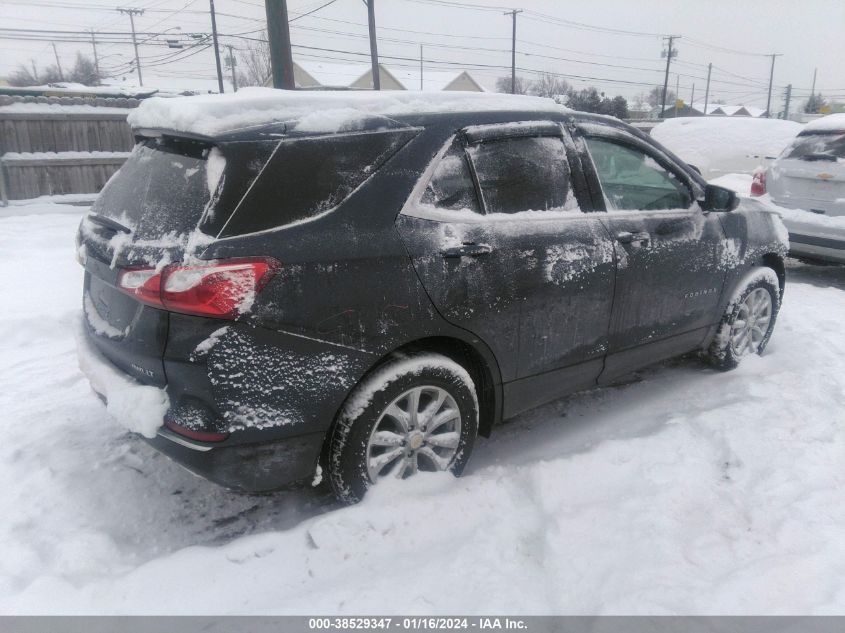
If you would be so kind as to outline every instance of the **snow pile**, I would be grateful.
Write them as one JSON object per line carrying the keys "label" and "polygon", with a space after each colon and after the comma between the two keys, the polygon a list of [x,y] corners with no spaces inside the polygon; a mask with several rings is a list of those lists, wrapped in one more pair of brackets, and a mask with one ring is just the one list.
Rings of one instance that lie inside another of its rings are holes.
{"label": "snow pile", "polygon": [[104,114],[110,114],[127,116],[133,108],[126,108],[106,106],[99,106],[84,104],[69,105],[61,104],[19,102],[0,106],[0,119],[5,114],[32,114],[36,115],[41,114],[89,114],[93,117]]}
{"label": "snow pile", "polygon": [[[107,400],[107,411],[112,417],[130,431],[139,433],[149,438],[155,437],[157,430],[162,424],[164,415],[169,407],[169,399],[164,389],[142,385],[117,369],[98,352],[88,339],[82,322],[77,331],[77,347],[79,368],[87,378],[93,390]],[[125,334],[104,321],[97,315],[97,319],[91,326],[108,336]],[[86,306],[86,315],[94,308]],[[103,322],[107,329],[103,332]]]}
{"label": "snow pile", "polygon": [[296,129],[314,132],[331,132],[346,128],[367,117],[409,115],[417,113],[446,112],[462,110],[488,111],[508,108],[513,110],[559,112],[562,108],[549,99],[528,96],[462,92],[347,91],[287,91],[264,88],[245,88],[233,94],[147,99],[130,114],[128,121],[135,128],[167,129],[209,136],[246,127],[301,119]]}
{"label": "snow pile", "polygon": [[730,189],[736,192],[739,196],[749,197],[753,178],[753,174],[735,173],[730,173],[709,180],[710,183],[716,185]]}
{"label": "snow pile", "polygon": [[2,155],[3,162],[10,162],[37,160],[41,161],[50,160],[55,161],[77,159],[127,159],[131,152],[119,151],[64,151],[62,152],[8,152]]}
{"label": "snow pile", "polygon": [[0,267],[28,272],[0,276],[0,292],[8,299],[0,316],[0,405],[4,413],[0,460],[0,544],[0,613],[337,614],[383,613],[764,614],[845,614],[845,506],[841,502],[845,481],[845,342],[840,319],[845,310],[845,276],[840,268],[792,267],[781,315],[765,357],[748,359],[736,372],[719,373],[689,359],[642,371],[626,385],[586,392],[521,416],[480,441],[464,478],[435,474],[376,487],[360,506],[341,510],[310,490],[257,497],[230,493],[184,471],[113,422],[77,368],[71,332],[80,309],[82,270],[73,263],[73,215],[36,215],[0,219]]}
{"label": "snow pile", "polygon": [[706,180],[728,173],[751,173],[760,166],[777,157],[803,128],[801,124],[791,121],[745,117],[682,117],[666,120],[655,127],[651,133],[652,137],[687,162],[698,167]]}
{"label": "snow pile", "polygon": [[845,132],[845,113],[834,113],[814,120],[808,123],[804,128],[807,133],[826,132]]}

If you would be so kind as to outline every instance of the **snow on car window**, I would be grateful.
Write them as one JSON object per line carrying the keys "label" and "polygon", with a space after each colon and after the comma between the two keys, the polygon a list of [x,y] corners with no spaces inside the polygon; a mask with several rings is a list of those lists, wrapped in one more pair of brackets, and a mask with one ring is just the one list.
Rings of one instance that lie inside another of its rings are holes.
{"label": "snow on car window", "polygon": [[793,159],[835,161],[839,159],[845,159],[845,133],[817,133],[819,134],[799,135],[785,151],[785,157]]}
{"label": "snow on car window", "polygon": [[155,240],[167,235],[187,233],[195,228],[210,198],[206,183],[206,158],[208,149],[198,146],[181,147],[168,146],[156,139],[148,139],[137,144],[130,156],[113,179],[105,187],[92,208],[92,212],[115,220],[132,230],[132,240]]}
{"label": "snow on car window", "polygon": [[468,151],[475,167],[487,214],[511,214],[526,211],[578,211],[577,201],[571,195],[570,172],[565,147],[559,137],[523,137],[488,141],[470,146]]}
{"label": "snow on car window", "polygon": [[437,166],[433,175],[423,194],[421,202],[425,205],[431,205],[439,209],[479,211],[474,185],[462,146],[458,140],[447,153]]}
{"label": "snow on car window", "polygon": [[310,220],[334,209],[371,176],[395,153],[417,133],[413,130],[396,130],[342,134],[283,140],[269,158],[266,166],[239,204],[223,230],[223,236],[239,235],[291,225]]}

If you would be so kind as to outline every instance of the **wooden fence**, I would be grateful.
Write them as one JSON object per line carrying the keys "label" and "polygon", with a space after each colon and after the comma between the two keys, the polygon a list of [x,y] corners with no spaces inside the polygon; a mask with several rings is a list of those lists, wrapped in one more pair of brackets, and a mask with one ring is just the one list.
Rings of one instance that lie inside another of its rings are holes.
{"label": "wooden fence", "polygon": [[116,172],[133,146],[133,137],[125,116],[139,103],[134,99],[43,97],[0,96],[0,201],[32,198],[45,195],[98,193],[112,174]]}

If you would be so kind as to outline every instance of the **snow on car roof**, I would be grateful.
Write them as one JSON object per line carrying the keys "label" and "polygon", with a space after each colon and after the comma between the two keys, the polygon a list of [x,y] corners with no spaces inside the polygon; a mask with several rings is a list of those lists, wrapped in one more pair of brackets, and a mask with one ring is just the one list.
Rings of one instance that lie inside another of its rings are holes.
{"label": "snow on car roof", "polygon": [[804,128],[804,133],[818,132],[845,131],[845,113],[837,113],[828,115],[810,122]]}
{"label": "snow on car roof", "polygon": [[210,136],[254,126],[297,120],[297,130],[312,132],[335,132],[367,117],[409,115],[448,112],[496,111],[501,110],[563,112],[567,110],[550,99],[517,95],[466,92],[372,91],[293,91],[264,88],[245,88],[233,94],[148,99],[130,114],[128,121],[135,128],[165,129],[206,136]]}

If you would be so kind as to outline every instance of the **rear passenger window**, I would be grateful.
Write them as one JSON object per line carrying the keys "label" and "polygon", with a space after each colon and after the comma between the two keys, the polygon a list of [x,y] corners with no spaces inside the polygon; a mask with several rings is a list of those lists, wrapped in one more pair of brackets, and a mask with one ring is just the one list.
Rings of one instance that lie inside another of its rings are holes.
{"label": "rear passenger window", "polygon": [[642,210],[687,209],[692,203],[692,196],[689,188],[672,173],[642,151],[628,146],[602,139],[588,137],[586,140],[608,207],[615,210]]}
{"label": "rear passenger window", "polygon": [[468,151],[475,168],[485,207],[486,214],[504,213],[509,214],[525,211],[562,211],[577,210],[578,206],[571,192],[569,164],[562,138],[551,136],[519,137],[486,141],[470,146]]}
{"label": "rear passenger window", "polygon": [[433,175],[423,194],[421,202],[441,209],[456,210],[468,210],[479,212],[478,203],[475,188],[469,168],[464,150],[460,141],[456,141],[437,166]]}
{"label": "rear passenger window", "polygon": [[222,236],[239,235],[283,226],[309,219],[335,208],[416,134],[417,130],[392,130],[383,132],[364,132],[285,140],[280,142],[257,179],[247,192],[223,230]]}

